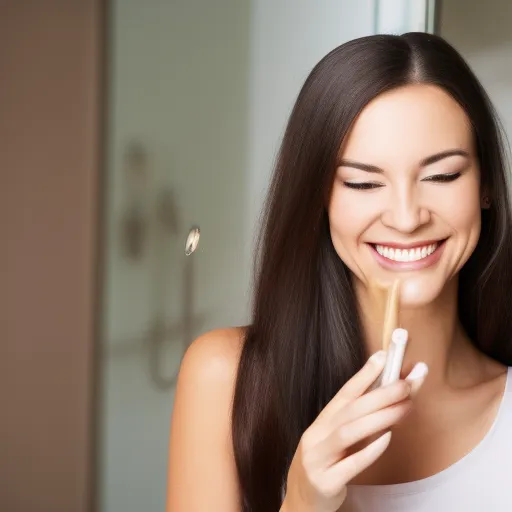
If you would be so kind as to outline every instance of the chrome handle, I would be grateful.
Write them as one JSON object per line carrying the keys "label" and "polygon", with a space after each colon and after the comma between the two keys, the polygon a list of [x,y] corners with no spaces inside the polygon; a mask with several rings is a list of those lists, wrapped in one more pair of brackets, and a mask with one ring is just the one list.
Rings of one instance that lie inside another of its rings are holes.
{"label": "chrome handle", "polygon": [[200,235],[200,231],[199,227],[193,227],[190,231],[187,238],[185,246],[185,254],[188,256],[192,254],[196,250],[199,243]]}

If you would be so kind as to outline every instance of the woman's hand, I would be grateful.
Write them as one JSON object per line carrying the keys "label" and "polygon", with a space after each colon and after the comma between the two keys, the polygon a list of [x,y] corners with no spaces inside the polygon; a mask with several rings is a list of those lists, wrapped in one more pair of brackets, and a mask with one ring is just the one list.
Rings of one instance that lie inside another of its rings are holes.
{"label": "woman's hand", "polygon": [[[304,433],[294,456],[288,475],[286,496],[281,510],[288,512],[336,512],[344,501],[347,491],[346,485],[357,475],[367,468],[384,453],[389,444],[391,436],[389,428],[399,422],[408,412],[411,406],[410,395],[418,390],[423,382],[427,369],[426,365],[419,363],[413,370],[408,378],[366,393],[382,372],[386,356],[385,352],[378,352],[370,358],[362,369],[348,381],[322,411],[313,423]],[[349,448],[377,434],[381,435],[358,451],[351,453]]]}

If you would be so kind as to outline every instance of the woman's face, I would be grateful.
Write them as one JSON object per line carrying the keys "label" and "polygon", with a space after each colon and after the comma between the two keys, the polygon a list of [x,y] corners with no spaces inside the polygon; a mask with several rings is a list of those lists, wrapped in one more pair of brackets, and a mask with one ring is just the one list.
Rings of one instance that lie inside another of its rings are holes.
{"label": "woman's face", "polygon": [[435,86],[415,84],[384,93],[368,104],[357,119],[342,148],[328,209],[331,236],[336,251],[355,276],[357,287],[371,282],[390,283],[398,278],[402,280],[402,301],[404,305],[419,306],[430,303],[440,294],[448,280],[455,276],[471,255],[479,238],[481,223],[480,175],[470,123],[462,108],[443,90]]}

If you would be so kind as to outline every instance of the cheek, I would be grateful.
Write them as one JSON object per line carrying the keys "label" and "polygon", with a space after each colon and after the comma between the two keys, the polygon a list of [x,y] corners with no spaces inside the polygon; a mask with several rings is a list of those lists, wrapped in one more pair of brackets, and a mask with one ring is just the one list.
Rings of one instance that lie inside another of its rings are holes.
{"label": "cheek", "polygon": [[476,180],[469,180],[464,186],[459,188],[455,196],[451,198],[450,204],[446,206],[447,216],[452,227],[457,232],[468,237],[468,241],[470,245],[477,242],[480,232],[481,220],[480,197],[479,186]]}
{"label": "cheek", "polygon": [[348,239],[352,238],[357,230],[357,211],[347,203],[346,198],[343,197],[344,194],[339,190],[339,186],[335,185],[329,204],[328,213],[331,235],[334,244],[337,250],[338,249],[337,245],[344,242]]}
{"label": "cheek", "polygon": [[479,206],[478,207],[468,201],[467,203],[461,205],[456,208],[452,208],[452,212],[450,217],[450,221],[455,230],[459,232],[464,232],[470,235],[474,232],[480,233],[481,212]]}
{"label": "cheek", "polygon": [[453,189],[450,193],[445,195],[439,193],[436,203],[443,222],[449,226],[455,235],[455,252],[453,253],[457,260],[454,264],[457,272],[465,264],[473,252],[477,244],[480,235],[481,225],[480,190],[478,180],[475,178],[466,180],[458,187]]}
{"label": "cheek", "polygon": [[462,233],[465,240],[465,247],[462,252],[462,264],[459,268],[464,264],[465,264],[475,249],[479,240],[481,228],[481,211],[479,205],[476,208],[474,204],[466,204],[466,206],[453,210],[458,210],[454,215],[452,221],[454,224],[455,229]]}
{"label": "cheek", "polygon": [[356,247],[360,238],[372,221],[372,210],[376,207],[370,204],[362,195],[349,190],[344,189],[342,185],[335,185],[329,204],[328,212],[331,236],[334,247],[342,259],[346,260],[348,252]]}

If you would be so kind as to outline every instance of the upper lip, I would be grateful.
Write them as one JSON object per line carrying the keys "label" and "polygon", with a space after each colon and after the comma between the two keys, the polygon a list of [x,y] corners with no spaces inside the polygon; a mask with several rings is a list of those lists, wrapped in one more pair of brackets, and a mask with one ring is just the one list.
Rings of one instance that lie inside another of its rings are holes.
{"label": "upper lip", "polygon": [[371,245],[376,245],[388,247],[398,249],[410,249],[429,246],[430,245],[437,244],[442,242],[446,239],[431,239],[433,240],[428,240],[409,243],[387,242],[372,242]]}

